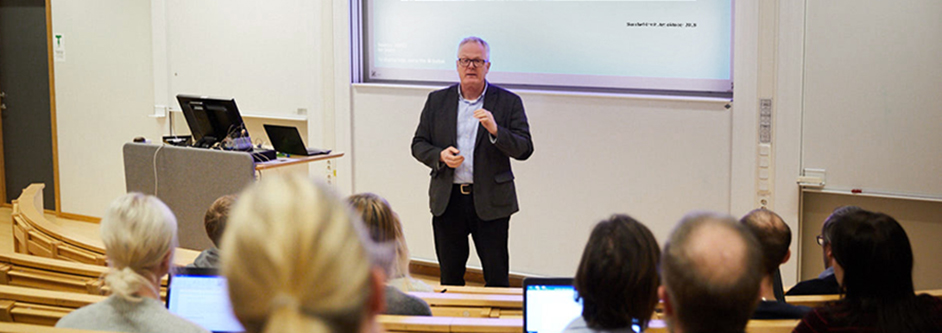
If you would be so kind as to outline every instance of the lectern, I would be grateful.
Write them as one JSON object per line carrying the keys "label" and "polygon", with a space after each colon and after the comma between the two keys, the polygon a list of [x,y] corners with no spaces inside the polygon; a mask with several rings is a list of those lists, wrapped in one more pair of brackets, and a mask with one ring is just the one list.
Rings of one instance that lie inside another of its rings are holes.
{"label": "lectern", "polygon": [[197,250],[201,250],[214,246],[204,230],[203,219],[206,209],[220,196],[237,193],[255,180],[255,167],[252,156],[244,152],[240,152],[137,143],[126,143],[123,148],[127,192],[138,192],[158,196],[177,216],[179,247]]}

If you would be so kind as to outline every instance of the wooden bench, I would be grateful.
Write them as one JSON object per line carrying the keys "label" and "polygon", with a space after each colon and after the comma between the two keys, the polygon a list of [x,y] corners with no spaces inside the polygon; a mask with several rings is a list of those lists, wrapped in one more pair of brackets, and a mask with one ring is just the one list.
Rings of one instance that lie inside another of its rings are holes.
{"label": "wooden bench", "polygon": [[[434,277],[437,280],[440,275],[440,267],[437,262],[420,259],[411,259],[409,265],[409,271],[414,276]],[[485,283],[483,270],[479,268],[468,267],[465,272],[464,279],[468,285],[479,285],[483,286]],[[522,281],[529,275],[510,273],[508,277],[509,287],[522,288]]]}
{"label": "wooden bench", "polygon": [[6,285],[28,287],[47,290],[84,293],[98,295],[105,295],[101,278],[108,269],[103,266],[79,263],[16,253],[0,253],[0,284]]}
{"label": "wooden bench", "polygon": [[[70,235],[58,225],[46,219],[44,212],[42,191],[45,184],[35,183],[24,189],[18,199],[12,201],[12,212],[14,244],[14,252],[70,261],[105,266],[106,260],[104,246],[100,239],[93,239],[76,235]],[[183,266],[192,262],[199,255],[199,251],[178,248],[175,253],[174,264],[178,266]]]}
{"label": "wooden bench", "polygon": [[[800,296],[786,296],[786,302],[790,304],[807,306],[814,308],[824,306],[826,303],[840,300],[840,295],[802,295]],[[942,289],[938,289],[934,290],[929,290],[917,291],[916,294],[928,294],[934,297],[942,299]]]}
{"label": "wooden bench", "polygon": [[4,323],[0,322],[0,333],[89,333],[102,332],[100,331],[94,331],[73,329],[61,328],[27,324],[11,323]]}
{"label": "wooden bench", "polygon": [[0,321],[52,326],[61,318],[72,311],[83,306],[105,300],[105,296],[92,295],[57,291],[42,290],[30,288],[0,285]]}
{"label": "wooden bench", "polygon": [[506,295],[523,295],[523,291],[522,288],[509,287],[511,288],[493,287],[467,286],[445,286],[437,285],[433,287],[435,292],[442,293],[472,294]]}
{"label": "wooden bench", "polygon": [[[750,320],[747,324],[745,332],[748,333],[791,333],[800,321],[798,320]],[[669,331],[665,321],[661,320],[652,320],[649,324],[649,328],[644,332],[649,333],[668,333]]]}
{"label": "wooden bench", "polygon": [[[518,333],[522,331],[523,320],[519,318],[511,319],[477,318],[424,317],[412,316],[399,316],[381,315],[376,319],[387,332],[496,332]],[[800,320],[752,320],[747,324],[746,333],[790,333],[798,324]],[[669,332],[666,323],[662,320],[652,320],[646,332],[655,333],[664,333]]]}
{"label": "wooden bench", "polygon": [[[39,289],[58,291],[83,293],[95,295],[106,295],[111,294],[101,278],[109,269],[103,266],[80,263],[15,253],[0,253],[0,285],[6,285],[28,287]],[[161,281],[161,295],[165,299],[168,280],[165,276]]]}
{"label": "wooden bench", "polygon": [[522,318],[522,295],[467,294],[424,292],[410,292],[409,294],[422,299],[428,303],[432,311],[433,316],[440,317],[468,317],[491,318]]}
{"label": "wooden bench", "polygon": [[381,315],[376,318],[384,330],[391,333],[416,332],[480,332],[503,333],[517,333],[521,332],[523,324],[522,319],[472,318],[439,317],[403,316]]}

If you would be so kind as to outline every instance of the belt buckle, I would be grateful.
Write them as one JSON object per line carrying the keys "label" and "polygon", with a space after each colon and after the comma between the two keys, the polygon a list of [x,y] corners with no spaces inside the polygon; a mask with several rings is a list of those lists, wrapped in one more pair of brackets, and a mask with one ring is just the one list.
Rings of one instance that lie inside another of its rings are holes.
{"label": "belt buckle", "polygon": [[460,184],[460,192],[465,195],[467,195],[471,194],[471,184]]}

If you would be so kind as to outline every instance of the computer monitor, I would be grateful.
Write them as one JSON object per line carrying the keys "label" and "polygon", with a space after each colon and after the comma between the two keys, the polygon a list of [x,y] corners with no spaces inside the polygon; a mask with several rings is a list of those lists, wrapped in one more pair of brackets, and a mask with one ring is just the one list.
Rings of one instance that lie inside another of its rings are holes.
{"label": "computer monitor", "polygon": [[238,110],[234,99],[219,99],[202,96],[184,95],[180,94],[177,98],[180,105],[196,146],[209,147],[227,138],[234,138],[248,137],[242,118]]}

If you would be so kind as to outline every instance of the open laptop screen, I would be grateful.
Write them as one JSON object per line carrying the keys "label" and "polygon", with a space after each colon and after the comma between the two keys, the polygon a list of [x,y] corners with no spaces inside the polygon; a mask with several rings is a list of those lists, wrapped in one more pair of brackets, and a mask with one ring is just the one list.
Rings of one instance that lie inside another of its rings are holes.
{"label": "open laptop screen", "polygon": [[216,270],[212,269],[184,268],[178,268],[169,281],[167,300],[167,308],[172,313],[195,323],[213,332],[243,332],[244,328],[233,314],[228,295],[228,289],[225,277],[218,275]]}
{"label": "open laptop screen", "polygon": [[[577,292],[573,285],[573,278],[526,278],[523,283],[524,287],[524,333],[559,333],[564,331],[567,326],[582,315],[583,306],[580,300],[576,300]],[[631,331],[640,332],[640,326],[637,320],[632,320]]]}
{"label": "open laptop screen", "polygon": [[527,333],[558,333],[563,331],[571,322],[582,314],[582,304],[576,301],[576,292],[572,284],[572,278],[527,278],[524,282],[524,328]]}

